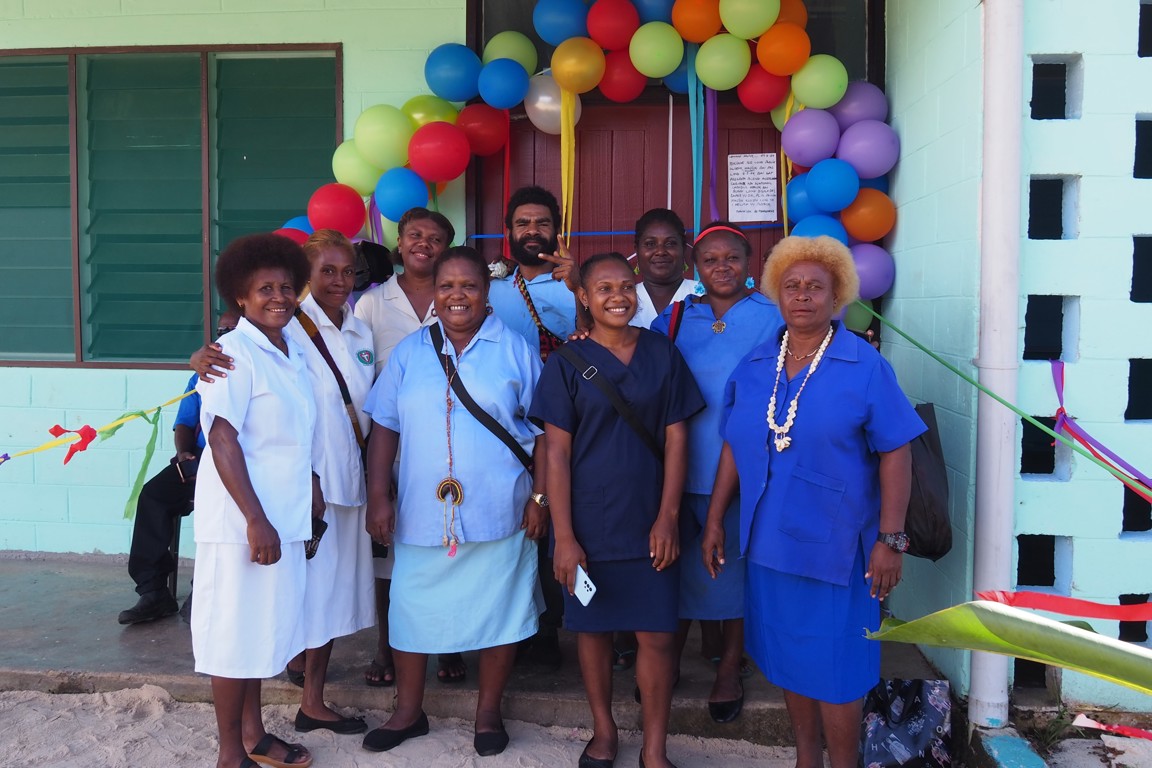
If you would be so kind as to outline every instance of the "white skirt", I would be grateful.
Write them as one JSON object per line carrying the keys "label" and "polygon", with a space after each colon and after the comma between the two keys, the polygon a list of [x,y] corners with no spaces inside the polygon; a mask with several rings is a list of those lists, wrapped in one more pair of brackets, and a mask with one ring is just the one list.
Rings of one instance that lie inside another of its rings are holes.
{"label": "white skirt", "polygon": [[335,638],[351,634],[376,624],[371,540],[365,528],[366,505],[352,507],[328,504],[323,519],[329,525],[320,541],[316,555],[306,562],[306,587],[304,605],[305,643],[307,648],[318,648]]}
{"label": "white skirt", "polygon": [[195,566],[195,603],[191,623],[192,638],[196,672],[221,677],[239,679],[258,679],[271,677],[282,672],[289,660],[304,649],[304,597],[306,587],[304,541],[281,543],[282,558],[273,565],[259,565],[250,561],[250,549],[247,544],[197,543]]}

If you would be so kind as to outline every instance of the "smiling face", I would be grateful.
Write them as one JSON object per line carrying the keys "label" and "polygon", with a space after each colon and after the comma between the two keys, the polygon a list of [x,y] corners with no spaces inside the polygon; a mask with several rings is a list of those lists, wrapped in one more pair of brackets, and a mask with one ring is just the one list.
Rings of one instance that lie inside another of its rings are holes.
{"label": "smiling face", "polygon": [[614,258],[596,263],[592,266],[578,292],[578,299],[587,306],[595,324],[607,327],[618,328],[626,327],[635,314],[637,308],[636,277],[632,270],[624,263]]}
{"label": "smiling face", "polygon": [[545,262],[538,257],[540,253],[553,254],[557,249],[556,224],[548,207],[540,204],[525,204],[517,207],[513,212],[511,229],[508,233],[511,254],[518,263],[528,266],[537,266]]}
{"label": "smiling face", "polygon": [[292,277],[288,270],[277,268],[262,268],[253,273],[249,280],[248,288],[237,300],[243,312],[244,317],[270,338],[275,339],[279,338],[281,330],[289,323],[297,306],[297,293],[293,285]]}
{"label": "smiling face", "polygon": [[677,284],[683,279],[685,244],[681,233],[667,222],[657,221],[647,227],[641,235],[637,244],[637,259],[640,275],[644,282],[662,285]]}
{"label": "smiling face", "polygon": [[746,244],[735,234],[721,232],[707,236],[694,247],[694,257],[700,278],[708,295],[722,299],[739,295],[744,291],[748,274],[748,261]]}
{"label": "smiling face", "polygon": [[809,261],[799,261],[785,270],[780,279],[779,294],[779,307],[789,330],[813,333],[821,332],[828,327],[834,314],[835,286],[831,272],[820,264]]}
{"label": "smiling face", "polygon": [[436,276],[434,306],[449,338],[468,337],[481,327],[486,317],[486,307],[488,292],[487,283],[475,264],[463,258],[453,258],[442,263]]}
{"label": "smiling face", "polygon": [[449,245],[447,233],[431,219],[423,218],[410,220],[398,237],[398,248],[405,271],[417,276],[431,276],[433,262]]}
{"label": "smiling face", "polygon": [[328,246],[322,248],[310,259],[311,271],[310,276],[311,294],[319,305],[326,310],[341,310],[347,301],[355,281],[355,271],[352,254],[343,248]]}

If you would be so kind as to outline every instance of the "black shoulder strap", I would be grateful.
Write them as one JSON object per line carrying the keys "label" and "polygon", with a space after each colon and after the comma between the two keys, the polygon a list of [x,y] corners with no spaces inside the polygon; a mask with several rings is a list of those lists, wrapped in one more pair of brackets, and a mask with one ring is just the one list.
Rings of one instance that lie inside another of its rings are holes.
{"label": "black shoulder strap", "polygon": [[616,411],[656,457],[659,461],[664,462],[663,452],[653,435],[648,431],[634,411],[623,399],[614,385],[606,377],[599,375],[598,369],[582,358],[568,343],[555,351],[562,357],[569,361],[580,372],[583,379],[592,383],[607,397]]}
{"label": "black shoulder strap", "polygon": [[508,431],[494,417],[479,406],[466,389],[459,375],[453,376],[455,368],[450,356],[443,352],[444,339],[438,323],[433,323],[428,327],[435,351],[451,380],[452,389],[463,406],[487,429],[507,446],[527,470],[532,471],[533,462],[531,457]]}
{"label": "black shoulder strap", "polygon": [[670,315],[670,322],[667,334],[670,339],[675,342],[681,327],[686,306],[686,300],[681,300],[673,303]]}

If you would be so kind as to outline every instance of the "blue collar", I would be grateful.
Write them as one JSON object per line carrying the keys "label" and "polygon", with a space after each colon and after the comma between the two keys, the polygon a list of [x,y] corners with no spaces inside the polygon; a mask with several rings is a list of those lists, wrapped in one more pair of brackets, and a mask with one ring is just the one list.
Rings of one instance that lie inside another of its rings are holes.
{"label": "blue collar", "polygon": [[[845,327],[838,321],[833,321],[832,325],[836,328],[828,347],[825,351],[824,356],[851,362],[855,362],[859,360],[858,340],[854,333]],[[782,328],[778,337],[760,345],[750,353],[749,360],[776,359],[779,353],[779,349],[785,329]]]}

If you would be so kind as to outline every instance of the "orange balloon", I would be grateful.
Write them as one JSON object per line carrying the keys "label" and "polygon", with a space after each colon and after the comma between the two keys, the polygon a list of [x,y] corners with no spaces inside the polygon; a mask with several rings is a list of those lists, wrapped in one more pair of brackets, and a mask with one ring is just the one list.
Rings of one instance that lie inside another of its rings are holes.
{"label": "orange balloon", "polygon": [[864,187],[853,202],[841,211],[841,222],[849,235],[863,242],[870,242],[881,239],[892,230],[896,219],[896,209],[892,200],[881,191]]}
{"label": "orange balloon", "polygon": [[781,0],[779,13],[777,17],[776,23],[782,22],[795,24],[803,29],[805,28],[808,20],[808,15],[807,10],[802,0]]}
{"label": "orange balloon", "polygon": [[756,55],[762,67],[773,75],[787,76],[795,73],[806,63],[811,53],[810,39],[804,29],[792,23],[781,23],[777,22],[760,37],[756,49]]}
{"label": "orange balloon", "polygon": [[675,0],[672,10],[672,25],[686,42],[703,43],[720,32],[722,25],[719,8],[719,0]]}
{"label": "orange balloon", "polygon": [[587,37],[573,37],[563,41],[554,51],[551,59],[552,77],[561,88],[579,94],[589,91],[597,86],[604,74],[606,63],[605,54],[597,43]]}

